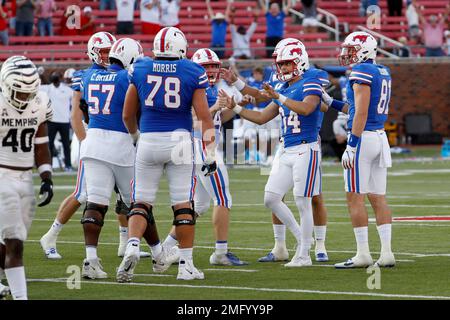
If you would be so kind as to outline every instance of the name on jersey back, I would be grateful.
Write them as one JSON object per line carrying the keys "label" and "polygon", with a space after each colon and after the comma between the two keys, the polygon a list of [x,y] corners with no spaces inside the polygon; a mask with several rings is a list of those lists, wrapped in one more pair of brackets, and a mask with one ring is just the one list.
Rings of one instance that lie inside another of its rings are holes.
{"label": "name on jersey back", "polygon": [[108,82],[115,81],[115,77],[118,75],[116,73],[108,74],[103,74],[105,75],[93,73],[91,76],[90,80],[93,81],[103,81]]}
{"label": "name on jersey back", "polygon": [[153,65],[153,72],[164,73],[176,73],[177,71],[176,69],[177,65],[175,64],[161,64],[154,62]]}

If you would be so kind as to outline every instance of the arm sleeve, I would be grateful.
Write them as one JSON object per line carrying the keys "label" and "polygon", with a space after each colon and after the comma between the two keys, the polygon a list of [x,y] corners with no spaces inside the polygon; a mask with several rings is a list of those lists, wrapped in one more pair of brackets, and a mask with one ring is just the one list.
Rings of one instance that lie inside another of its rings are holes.
{"label": "arm sleeve", "polygon": [[304,98],[309,95],[316,95],[320,97],[321,99],[322,95],[322,85],[321,81],[317,78],[313,79],[310,79],[306,80],[303,86],[303,96]]}
{"label": "arm sleeve", "polygon": [[252,22],[252,23],[249,28],[246,35],[250,43],[250,39],[255,31],[257,27],[257,23],[256,22]]}
{"label": "arm sleeve", "polygon": [[371,85],[372,83],[373,76],[369,70],[360,65],[358,65],[353,68],[349,76],[349,80],[351,84],[355,83],[362,84]]}
{"label": "arm sleeve", "polygon": [[79,70],[75,72],[74,73],[72,79],[71,88],[75,91],[81,91],[81,84],[83,72],[83,70]]}

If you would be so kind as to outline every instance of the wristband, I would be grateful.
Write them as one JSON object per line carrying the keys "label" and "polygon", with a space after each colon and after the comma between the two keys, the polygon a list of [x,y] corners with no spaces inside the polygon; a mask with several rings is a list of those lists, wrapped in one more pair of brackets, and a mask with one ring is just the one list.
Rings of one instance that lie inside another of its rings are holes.
{"label": "wristband", "polygon": [[339,100],[333,99],[332,103],[330,104],[330,108],[331,107],[338,111],[342,112],[343,107],[344,109],[345,103],[345,102]]}
{"label": "wristband", "polygon": [[348,142],[347,144],[352,147],[356,147],[359,142],[360,139],[361,138],[353,134],[350,134],[350,138],[349,136]]}
{"label": "wristband", "polygon": [[47,171],[52,172],[52,166],[50,164],[46,163],[47,164],[43,164],[38,167],[38,170],[39,174],[43,174],[42,173]]}
{"label": "wristband", "polygon": [[279,98],[277,100],[283,104],[285,104],[285,103],[287,99],[287,97],[283,96],[285,95],[279,94]]}
{"label": "wristband", "polygon": [[232,82],[232,86],[233,86],[240,91],[242,91],[245,87],[246,85],[244,81],[238,78],[233,84]]}
{"label": "wristband", "polygon": [[48,136],[45,136],[41,137],[36,137],[34,142],[36,145],[39,144],[44,144],[48,142],[49,142],[49,138]]}
{"label": "wristband", "polygon": [[236,114],[240,114],[242,112],[243,108],[241,106],[237,105],[232,109]]}

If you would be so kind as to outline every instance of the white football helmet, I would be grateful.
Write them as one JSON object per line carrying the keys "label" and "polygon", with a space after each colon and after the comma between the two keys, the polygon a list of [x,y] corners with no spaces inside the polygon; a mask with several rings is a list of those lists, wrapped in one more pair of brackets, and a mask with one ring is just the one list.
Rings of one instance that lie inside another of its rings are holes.
{"label": "white football helmet", "polygon": [[36,97],[41,83],[37,68],[36,67],[33,62],[24,56],[12,56],[3,63],[0,73],[0,84],[3,95],[8,104],[20,112],[24,111],[31,101]]}
{"label": "white football helmet", "polygon": [[350,34],[346,37],[341,47],[341,52],[338,58],[341,65],[344,66],[350,65],[363,62],[369,59],[375,59],[377,52],[377,42],[375,38],[367,32],[358,31]]}
{"label": "white football helmet", "polygon": [[303,43],[299,40],[295,38],[285,38],[278,42],[276,46],[272,55],[272,56],[275,60],[277,56],[278,55],[282,48],[288,45],[296,45],[300,46],[306,53],[306,48]]}
{"label": "white football helmet", "polygon": [[[285,82],[290,80],[295,77],[300,76],[309,68],[309,60],[308,55],[306,51],[303,46],[292,44],[294,45],[288,45],[282,48],[278,54],[276,60],[275,66],[276,68],[277,78],[281,81]],[[294,68],[291,72],[287,73],[283,73],[282,68],[282,64],[288,61],[293,62]]]}
{"label": "white football helmet", "polygon": [[72,79],[73,75],[76,70],[73,68],[69,68],[65,70],[63,77],[65,79]]}
{"label": "white football helmet", "polygon": [[109,58],[113,58],[119,60],[123,65],[126,70],[135,62],[137,58],[144,56],[142,46],[138,42],[133,39],[129,38],[123,38],[116,41],[112,47],[109,54]]}
{"label": "white football helmet", "polygon": [[155,56],[159,58],[163,57],[176,58],[182,59],[186,57],[187,51],[188,46],[186,38],[182,31],[175,27],[165,27],[158,32],[154,39],[153,46],[153,52]]}
{"label": "white football helmet", "polygon": [[111,34],[107,32],[98,32],[91,36],[88,42],[88,50],[87,54],[91,60],[95,63],[99,65],[105,66],[109,65],[108,59],[102,60],[100,52],[103,49],[110,49],[116,40],[116,38]]}
{"label": "white football helmet", "polygon": [[210,85],[215,84],[219,79],[221,64],[220,60],[215,52],[207,48],[201,48],[196,51],[192,57],[192,61],[206,68],[208,66],[214,66],[214,70],[208,69],[206,71]]}

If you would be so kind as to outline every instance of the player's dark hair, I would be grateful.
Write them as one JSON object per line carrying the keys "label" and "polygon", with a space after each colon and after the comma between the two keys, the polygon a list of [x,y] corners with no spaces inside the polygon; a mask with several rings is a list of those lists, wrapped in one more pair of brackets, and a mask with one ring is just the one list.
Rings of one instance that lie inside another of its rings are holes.
{"label": "player's dark hair", "polygon": [[120,66],[124,69],[126,68],[124,67],[123,63],[119,60],[115,58],[111,57],[110,56],[109,61],[111,65],[116,64]]}
{"label": "player's dark hair", "polygon": [[264,74],[264,70],[260,67],[255,67],[253,70],[253,72],[258,72],[256,73]]}
{"label": "player's dark hair", "polygon": [[154,60],[165,60],[172,61],[181,60],[181,58],[173,57],[155,57]]}

